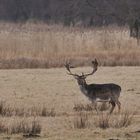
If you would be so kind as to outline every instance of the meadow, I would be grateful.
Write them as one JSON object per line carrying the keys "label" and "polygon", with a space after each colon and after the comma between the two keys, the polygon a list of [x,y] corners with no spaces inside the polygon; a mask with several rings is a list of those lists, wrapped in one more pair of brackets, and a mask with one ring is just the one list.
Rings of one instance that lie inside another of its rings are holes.
{"label": "meadow", "polygon": [[[127,28],[113,26],[98,28],[88,28],[72,27],[68,28],[61,25],[49,25],[41,23],[34,24],[32,23],[20,24],[4,23],[0,23],[0,90],[0,139],[4,140],[8,139],[13,140],[23,140],[27,138],[31,140],[83,140],[87,139],[102,140],[140,140],[140,106],[139,102],[140,92],[140,67],[140,49],[135,39],[129,37],[129,32]],[[110,108],[109,103],[103,106],[99,103],[98,108],[100,111],[98,116],[90,102],[80,91],[75,79],[67,74],[64,65],[68,60],[74,68],[71,70],[76,73],[86,72],[86,73],[91,71],[91,62],[95,57],[99,62],[99,67],[97,71],[94,75],[87,78],[87,83],[114,83],[119,84],[122,88],[120,99],[122,106],[120,114],[116,107],[112,115],[107,115]]]}
{"label": "meadow", "polygon": [[[88,139],[102,140],[106,139],[108,140],[112,139],[127,140],[138,140],[140,137],[139,130],[140,132],[140,105],[139,103],[140,89],[139,85],[140,81],[139,75],[140,71],[139,67],[100,67],[94,76],[90,76],[87,80],[88,83],[110,83],[112,82],[118,84],[122,87],[122,92],[120,98],[122,106],[120,115],[116,107],[112,115],[108,115],[109,109],[104,111],[100,111],[98,116],[94,108],[90,105],[90,101],[80,92],[80,90],[74,78],[66,74],[66,70],[64,68],[40,69],[7,70],[0,70],[0,85],[1,89],[0,96],[1,97],[0,110],[1,117],[0,118],[0,139],[12,139],[14,140],[19,139],[21,140],[27,138],[41,140],[61,140],[65,139],[69,140]],[[72,70],[79,73],[82,72],[86,72],[92,69],[89,67],[79,67]]]}

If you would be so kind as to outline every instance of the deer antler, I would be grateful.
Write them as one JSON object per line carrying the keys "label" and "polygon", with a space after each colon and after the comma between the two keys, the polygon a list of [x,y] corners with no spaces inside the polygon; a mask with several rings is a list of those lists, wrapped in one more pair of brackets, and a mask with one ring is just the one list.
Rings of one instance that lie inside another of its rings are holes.
{"label": "deer antler", "polygon": [[68,73],[67,74],[75,76],[79,76],[77,74],[73,74],[70,69],[70,63],[65,62],[67,63],[65,65],[66,69],[70,72]]}
{"label": "deer antler", "polygon": [[86,77],[90,75],[92,75],[97,71],[98,65],[98,63],[96,59],[93,61],[92,60],[93,70],[92,72],[88,74],[84,74],[85,78]]}
{"label": "deer antler", "polygon": [[[98,63],[96,59],[93,61],[92,60],[93,70],[91,73],[87,74],[82,73],[82,75],[81,76],[86,78],[87,76],[92,75],[97,71]],[[75,74],[72,73],[70,69],[70,63],[66,63],[65,66],[67,70],[69,73],[68,72],[69,75],[78,76],[79,78],[79,75]]]}

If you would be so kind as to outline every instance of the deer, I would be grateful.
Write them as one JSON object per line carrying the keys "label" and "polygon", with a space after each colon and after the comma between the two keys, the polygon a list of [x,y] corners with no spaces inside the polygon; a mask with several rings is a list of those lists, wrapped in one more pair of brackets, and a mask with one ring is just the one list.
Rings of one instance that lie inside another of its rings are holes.
{"label": "deer", "polygon": [[118,106],[118,110],[120,113],[121,105],[121,104],[119,100],[121,89],[122,88],[118,85],[113,83],[99,84],[87,84],[86,79],[88,76],[92,75],[96,72],[98,68],[98,63],[96,58],[93,62],[92,60],[92,67],[93,69],[91,73],[84,74],[83,72],[81,75],[80,75],[72,73],[70,67],[71,69],[70,63],[66,63],[65,66],[65,67],[68,72],[67,74],[72,76],[76,79],[80,89],[83,94],[91,101],[94,106],[97,113],[98,115],[97,104],[98,102],[107,103],[107,102],[112,105],[112,106],[109,113],[110,114],[112,113],[116,105]]}

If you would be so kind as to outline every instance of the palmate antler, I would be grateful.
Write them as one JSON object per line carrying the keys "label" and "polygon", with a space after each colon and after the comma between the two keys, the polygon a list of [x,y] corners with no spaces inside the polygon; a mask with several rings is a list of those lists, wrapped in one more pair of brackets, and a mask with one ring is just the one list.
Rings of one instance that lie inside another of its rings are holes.
{"label": "palmate antler", "polygon": [[[92,75],[97,71],[98,63],[96,59],[93,61],[92,60],[93,70],[91,73],[86,74],[82,73],[82,76],[86,78],[87,76]],[[70,63],[66,63],[65,66],[67,70],[69,73],[67,74],[75,76],[80,76],[77,74],[73,74],[70,69]]]}
{"label": "palmate antler", "polygon": [[90,75],[92,75],[97,71],[98,65],[98,63],[96,59],[93,61],[92,60],[93,70],[92,72],[88,74],[84,74],[85,78],[86,77]]}
{"label": "palmate antler", "polygon": [[72,73],[70,69],[70,63],[66,63],[65,66],[69,73],[67,73],[67,74],[75,76],[79,76],[80,75],[74,74]]}

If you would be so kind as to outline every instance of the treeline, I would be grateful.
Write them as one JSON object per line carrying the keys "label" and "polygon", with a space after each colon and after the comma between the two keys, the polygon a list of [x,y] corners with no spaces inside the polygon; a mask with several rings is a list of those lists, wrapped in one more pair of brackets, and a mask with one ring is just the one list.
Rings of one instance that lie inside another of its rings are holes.
{"label": "treeline", "polygon": [[54,24],[61,23],[68,26],[71,25],[93,26],[96,26],[112,24],[124,25],[137,18],[140,18],[140,0],[0,0],[0,20],[16,22],[25,22],[30,20],[35,21],[40,20],[51,24],[56,23]]}

